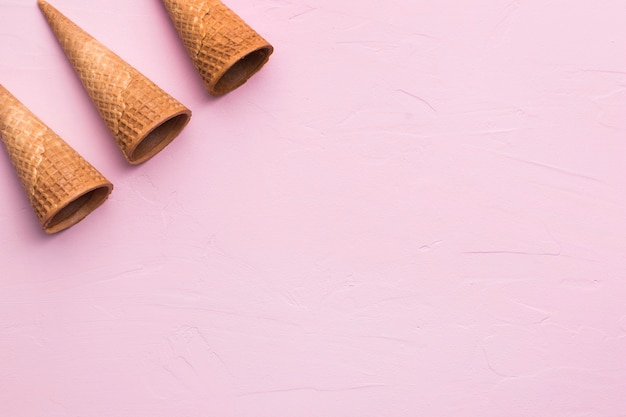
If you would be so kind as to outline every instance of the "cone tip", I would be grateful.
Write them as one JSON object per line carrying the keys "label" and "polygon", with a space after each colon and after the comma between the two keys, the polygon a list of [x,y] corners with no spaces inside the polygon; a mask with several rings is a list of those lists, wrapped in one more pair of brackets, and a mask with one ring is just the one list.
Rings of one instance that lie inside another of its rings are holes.
{"label": "cone tip", "polygon": [[44,0],[37,0],[37,5],[38,3],[39,8],[44,14],[48,19],[48,15],[53,11],[57,11],[54,9],[54,7]]}

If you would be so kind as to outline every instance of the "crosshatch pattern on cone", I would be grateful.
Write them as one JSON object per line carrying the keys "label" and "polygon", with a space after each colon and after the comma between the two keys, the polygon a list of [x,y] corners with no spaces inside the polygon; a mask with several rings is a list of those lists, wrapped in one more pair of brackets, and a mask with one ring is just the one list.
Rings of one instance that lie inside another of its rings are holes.
{"label": "crosshatch pattern on cone", "polygon": [[76,224],[104,202],[114,187],[107,179],[3,87],[0,85],[0,136],[31,205],[41,225],[46,233],[55,233]]}
{"label": "crosshatch pattern on cone", "polygon": [[67,57],[127,160],[133,164],[141,163],[155,155],[176,138],[189,121],[192,112],[141,73],[46,2],[39,0],[39,6]]}
{"label": "crosshatch pattern on cone", "polygon": [[225,94],[242,85],[266,63],[273,51],[273,47],[232,10],[219,0],[162,0],[169,15],[188,53],[210,94],[216,96]]}

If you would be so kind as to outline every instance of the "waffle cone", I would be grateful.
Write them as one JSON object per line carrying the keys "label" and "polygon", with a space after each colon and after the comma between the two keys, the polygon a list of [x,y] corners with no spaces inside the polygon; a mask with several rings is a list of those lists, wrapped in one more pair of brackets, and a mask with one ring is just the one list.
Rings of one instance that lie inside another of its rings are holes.
{"label": "waffle cone", "polygon": [[53,7],[43,0],[39,0],[38,4],[66,55],[123,153],[129,163],[136,164],[146,161],[167,146],[182,130],[190,120],[191,111],[90,35],[83,30]]}
{"label": "waffle cone", "polygon": [[209,93],[214,96],[219,96],[229,92],[242,85],[266,63],[273,51],[273,47],[230,9],[219,0],[162,0],[175,27]]}
{"label": "waffle cone", "polygon": [[0,137],[16,170],[33,209],[46,233],[55,233],[65,229],[79,222],[105,201],[114,187],[111,183],[62,139],[51,130],[0,84]]}

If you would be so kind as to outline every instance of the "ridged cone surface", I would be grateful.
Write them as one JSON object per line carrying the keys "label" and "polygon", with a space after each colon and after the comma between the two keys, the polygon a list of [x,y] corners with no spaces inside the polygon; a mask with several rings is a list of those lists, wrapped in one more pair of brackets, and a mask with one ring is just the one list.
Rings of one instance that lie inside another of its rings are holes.
{"label": "ridged cone surface", "polygon": [[48,223],[59,210],[87,192],[100,187],[108,188],[107,196],[112,189],[112,184],[98,171],[3,87],[0,85],[0,137],[3,142],[33,208],[42,226],[49,233]]}
{"label": "ridged cone surface", "polygon": [[[176,136],[188,121],[192,112],[125,61],[74,23],[45,1],[39,0],[39,6],[71,64],[128,161],[132,163],[142,162],[152,156],[160,150]],[[176,115],[187,115],[183,124],[170,136],[165,144],[147,157],[137,161],[133,154],[135,147],[157,126]]]}
{"label": "ridged cone surface", "polygon": [[[223,3],[218,0],[162,0],[169,15],[198,72],[199,72],[208,91],[213,95],[225,94],[241,85],[264,65],[273,51],[273,47],[242,19]],[[245,73],[233,80],[218,84],[223,75],[235,64],[253,52],[263,49],[263,55],[256,58],[253,66],[247,69]]]}

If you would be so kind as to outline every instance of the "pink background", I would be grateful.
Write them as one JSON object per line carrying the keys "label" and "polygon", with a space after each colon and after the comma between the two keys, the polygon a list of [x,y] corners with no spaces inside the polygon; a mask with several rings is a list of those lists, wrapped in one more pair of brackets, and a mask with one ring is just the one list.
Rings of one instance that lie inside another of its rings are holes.
{"label": "pink background", "polygon": [[153,159],[135,168],[127,165],[65,58],[33,0],[0,0],[0,82],[116,184],[109,200],[77,226],[55,236],[44,236],[4,152],[0,152],[0,416],[301,417],[313,416],[626,417],[626,12],[624,0],[431,0],[381,1],[231,0],[227,3],[277,48],[266,67],[244,86],[219,100],[207,96],[159,0],[56,0],[51,3],[193,110],[193,119],[181,136]]}

